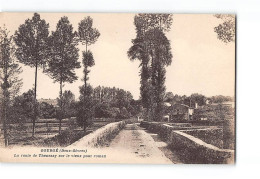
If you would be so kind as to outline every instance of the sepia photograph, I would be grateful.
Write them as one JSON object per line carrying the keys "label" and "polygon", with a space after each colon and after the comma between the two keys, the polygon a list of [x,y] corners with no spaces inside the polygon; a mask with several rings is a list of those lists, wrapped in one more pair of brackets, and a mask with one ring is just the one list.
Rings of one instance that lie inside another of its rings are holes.
{"label": "sepia photograph", "polygon": [[236,164],[236,14],[213,14],[125,13],[61,13],[33,12],[0,12],[0,158],[0,162],[59,163],[105,163],[128,164]]}

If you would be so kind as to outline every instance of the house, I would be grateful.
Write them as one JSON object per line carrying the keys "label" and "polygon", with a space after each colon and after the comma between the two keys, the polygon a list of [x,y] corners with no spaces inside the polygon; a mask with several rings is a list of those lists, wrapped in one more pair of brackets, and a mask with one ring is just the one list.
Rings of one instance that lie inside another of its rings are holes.
{"label": "house", "polygon": [[194,108],[191,107],[187,105],[183,104],[175,104],[171,106],[170,106],[168,110],[168,114],[169,114],[170,121],[183,120],[192,120],[192,117],[194,112]]}

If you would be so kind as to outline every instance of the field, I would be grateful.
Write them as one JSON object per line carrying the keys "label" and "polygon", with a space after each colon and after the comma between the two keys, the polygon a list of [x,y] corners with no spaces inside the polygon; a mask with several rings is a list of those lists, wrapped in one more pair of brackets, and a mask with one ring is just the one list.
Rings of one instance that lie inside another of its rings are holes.
{"label": "field", "polygon": [[90,127],[87,128],[85,134],[82,128],[77,125],[75,118],[71,118],[67,119],[63,119],[61,124],[62,134],[58,136],[59,128],[59,121],[56,119],[40,119],[36,121],[35,134],[32,138],[32,123],[30,122],[23,123],[17,124],[9,124],[9,146],[19,145],[20,146],[29,146],[27,145],[36,146],[50,146],[59,145],[64,146],[68,145],[73,142],[95,130],[106,125],[106,124],[116,121],[113,119],[95,119]]}

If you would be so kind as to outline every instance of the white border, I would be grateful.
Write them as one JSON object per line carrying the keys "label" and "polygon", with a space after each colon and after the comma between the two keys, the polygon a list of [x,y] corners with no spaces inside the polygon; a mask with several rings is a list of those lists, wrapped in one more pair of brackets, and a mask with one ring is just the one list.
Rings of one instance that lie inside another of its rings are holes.
{"label": "white border", "polygon": [[108,164],[59,164],[0,164],[0,178],[77,178],[81,177],[88,178],[157,178],[219,178],[260,178],[260,147],[259,130],[260,124],[259,111],[260,73],[260,60],[259,55],[260,47],[259,43],[260,37],[260,0],[193,0],[69,0],[0,0],[0,11],[63,12],[160,12],[183,13],[237,13],[237,106],[237,162],[235,166],[213,165],[130,165]]}

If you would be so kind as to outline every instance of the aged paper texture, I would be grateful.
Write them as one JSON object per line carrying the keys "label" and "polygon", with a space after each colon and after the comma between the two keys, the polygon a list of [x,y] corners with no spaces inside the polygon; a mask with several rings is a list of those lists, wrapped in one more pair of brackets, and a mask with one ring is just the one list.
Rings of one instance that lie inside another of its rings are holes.
{"label": "aged paper texture", "polygon": [[234,14],[164,14],[100,13],[0,13],[0,162],[63,163],[121,163],[144,164],[235,164],[235,75],[236,19]]}

